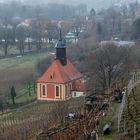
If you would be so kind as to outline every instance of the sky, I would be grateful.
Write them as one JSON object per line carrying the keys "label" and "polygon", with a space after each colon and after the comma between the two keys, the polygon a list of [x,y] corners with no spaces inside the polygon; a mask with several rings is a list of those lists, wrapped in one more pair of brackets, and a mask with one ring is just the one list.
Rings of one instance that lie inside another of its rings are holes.
{"label": "sky", "polygon": [[[137,0],[16,0],[17,1],[23,1],[27,3],[39,4],[44,3],[62,3],[72,5],[77,5],[83,3],[87,4],[88,8],[96,8],[94,9],[106,8],[110,6],[111,6],[111,4],[122,2],[120,3],[127,3],[132,2]],[[13,1],[11,0],[0,0],[1,1],[5,1],[3,2],[8,1]],[[139,2],[140,0],[138,0]]]}
{"label": "sky", "polygon": [[[47,2],[56,3],[62,3],[66,4],[75,5],[83,3],[87,4],[88,7],[91,8],[99,9],[104,7],[105,8],[111,6],[111,4],[122,2],[120,3],[127,3],[132,2],[137,0],[134,0],[36,0],[37,1],[39,1],[40,4],[42,2],[40,1],[44,2],[42,1],[49,3]],[[24,1],[30,1],[34,2],[35,0],[26,0]],[[139,2],[140,0],[138,0]]]}

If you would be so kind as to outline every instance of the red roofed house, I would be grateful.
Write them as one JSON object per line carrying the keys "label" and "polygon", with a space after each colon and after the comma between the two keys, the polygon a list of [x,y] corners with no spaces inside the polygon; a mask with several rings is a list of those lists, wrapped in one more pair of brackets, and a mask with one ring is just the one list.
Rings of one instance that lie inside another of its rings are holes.
{"label": "red roofed house", "polygon": [[48,69],[46,71],[37,81],[37,88],[38,100],[45,100],[54,101],[67,100],[73,97],[83,96],[85,93],[85,84],[83,79],[83,75],[78,71],[70,61],[70,60],[67,59],[66,54],[66,48],[65,41],[60,38],[60,39],[56,47],[56,58],[52,63]]}

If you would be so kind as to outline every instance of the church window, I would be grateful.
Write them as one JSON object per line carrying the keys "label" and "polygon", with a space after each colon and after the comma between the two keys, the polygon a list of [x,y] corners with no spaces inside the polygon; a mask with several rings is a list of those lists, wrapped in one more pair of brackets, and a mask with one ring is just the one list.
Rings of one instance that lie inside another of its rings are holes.
{"label": "church window", "polygon": [[46,94],[46,86],[44,84],[42,87],[42,95],[45,96]]}
{"label": "church window", "polygon": [[60,96],[59,90],[59,86],[56,86],[56,97]]}

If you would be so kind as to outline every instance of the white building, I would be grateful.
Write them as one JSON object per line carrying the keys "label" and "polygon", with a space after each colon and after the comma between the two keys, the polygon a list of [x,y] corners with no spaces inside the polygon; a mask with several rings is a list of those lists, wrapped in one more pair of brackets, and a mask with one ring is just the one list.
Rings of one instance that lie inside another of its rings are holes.
{"label": "white building", "polygon": [[65,37],[66,42],[69,43],[74,43],[78,42],[78,39],[74,33],[70,32],[68,32]]}

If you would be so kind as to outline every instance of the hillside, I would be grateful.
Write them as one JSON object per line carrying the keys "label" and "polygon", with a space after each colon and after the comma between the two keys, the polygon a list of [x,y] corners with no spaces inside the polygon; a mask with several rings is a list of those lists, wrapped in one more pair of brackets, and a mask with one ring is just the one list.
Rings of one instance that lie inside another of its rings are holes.
{"label": "hillside", "polygon": [[139,99],[140,101],[140,84],[138,84],[132,91],[132,92],[128,97],[127,95],[127,99],[124,113],[123,114],[123,118],[121,122],[121,131],[126,133],[128,136],[133,138],[135,137],[136,139],[140,139],[140,112],[139,108],[140,104]]}

